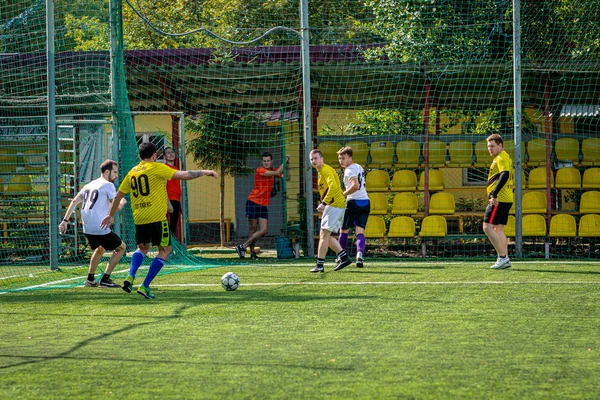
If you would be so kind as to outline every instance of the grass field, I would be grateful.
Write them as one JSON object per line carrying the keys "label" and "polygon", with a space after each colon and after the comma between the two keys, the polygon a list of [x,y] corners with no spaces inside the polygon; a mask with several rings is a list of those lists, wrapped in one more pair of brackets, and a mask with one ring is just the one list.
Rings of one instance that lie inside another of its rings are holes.
{"label": "grass field", "polygon": [[[155,301],[114,289],[81,288],[0,294],[0,399],[80,398],[199,399],[465,399],[591,399],[600,397],[600,263],[548,261],[513,262],[511,270],[491,271],[488,262],[369,260],[365,269],[348,268],[334,273],[329,259],[324,274],[309,274],[314,260],[289,261],[264,260],[257,263],[161,276],[154,281]],[[228,293],[219,286],[220,276],[229,270],[240,274],[241,288]]]}

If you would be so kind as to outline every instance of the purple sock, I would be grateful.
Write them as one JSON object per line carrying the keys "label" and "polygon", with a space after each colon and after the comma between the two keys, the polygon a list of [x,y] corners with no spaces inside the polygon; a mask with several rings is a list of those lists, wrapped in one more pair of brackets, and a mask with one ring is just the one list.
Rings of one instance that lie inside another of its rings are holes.
{"label": "purple sock", "polygon": [[144,287],[149,288],[150,284],[152,281],[158,274],[166,262],[165,260],[159,257],[155,257],[151,264],[150,265],[148,273],[145,278],[143,285]]}
{"label": "purple sock", "polygon": [[364,253],[365,248],[366,244],[366,240],[364,234],[361,233],[356,236],[356,243],[357,251],[361,253]]}
{"label": "purple sock", "polygon": [[144,259],[145,255],[138,249],[132,254],[130,267],[129,274],[130,276],[135,277],[138,270]]}
{"label": "purple sock", "polygon": [[347,245],[348,234],[343,232],[339,234],[339,236],[338,241],[342,249],[345,250]]}

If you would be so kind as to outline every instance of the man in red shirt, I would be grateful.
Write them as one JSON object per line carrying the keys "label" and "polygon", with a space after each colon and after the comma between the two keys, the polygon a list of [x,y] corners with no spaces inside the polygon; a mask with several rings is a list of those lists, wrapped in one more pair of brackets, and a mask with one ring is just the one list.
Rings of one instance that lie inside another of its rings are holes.
{"label": "man in red shirt", "polygon": [[[167,181],[166,185],[169,202],[168,207],[169,229],[178,240],[181,240],[179,228],[179,223],[181,212],[181,189],[180,180],[172,179]],[[179,168],[175,165],[176,155],[175,151],[169,147],[164,150],[165,164],[172,169],[179,170]]]}
{"label": "man in red shirt", "polygon": [[[258,259],[255,250],[255,242],[261,237],[267,234],[268,230],[268,211],[267,206],[269,205],[274,182],[276,176],[281,177],[285,164],[281,164],[276,170],[272,166],[272,154],[268,152],[264,152],[261,156],[262,160],[262,166],[256,169],[254,186],[248,197],[246,204],[246,214],[249,224],[249,237],[244,243],[239,245],[235,248],[240,258],[245,258],[246,247],[250,247],[251,255],[251,259]],[[286,156],[286,163],[289,162],[289,156]]]}

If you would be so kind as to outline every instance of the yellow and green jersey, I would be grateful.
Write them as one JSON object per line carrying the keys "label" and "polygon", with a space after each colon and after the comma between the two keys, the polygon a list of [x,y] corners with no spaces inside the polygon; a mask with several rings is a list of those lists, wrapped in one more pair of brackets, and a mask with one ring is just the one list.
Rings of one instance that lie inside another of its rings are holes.
{"label": "yellow and green jersey", "polygon": [[322,203],[339,208],[345,208],[346,202],[341,187],[340,180],[336,171],[331,166],[324,164],[322,168],[318,172],[318,188]]}
{"label": "yellow and green jersey", "polygon": [[129,171],[119,187],[119,191],[126,194],[130,193],[130,201],[133,213],[134,223],[139,225],[162,221],[166,219],[168,204],[168,199],[166,187],[166,181],[171,179],[177,170],[170,168],[164,164],[156,162],[148,162],[142,161]]}
{"label": "yellow and green jersey", "polygon": [[498,202],[503,202],[510,203],[514,202],[513,189],[513,177],[514,177],[512,160],[507,152],[503,150],[494,159],[489,170],[487,186],[487,191],[488,197],[495,188],[498,183],[500,173],[504,171],[509,171],[509,178],[498,194],[497,198]]}

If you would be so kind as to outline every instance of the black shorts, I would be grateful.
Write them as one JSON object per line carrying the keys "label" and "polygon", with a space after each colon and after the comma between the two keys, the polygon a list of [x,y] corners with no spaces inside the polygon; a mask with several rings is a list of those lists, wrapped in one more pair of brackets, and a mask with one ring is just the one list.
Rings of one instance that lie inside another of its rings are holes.
{"label": "black shorts", "polygon": [[136,242],[138,245],[144,243],[151,243],[156,246],[166,247],[171,245],[171,238],[168,221],[164,220],[162,221],[156,222],[148,224],[136,225]]}
{"label": "black shorts", "polygon": [[268,220],[268,208],[265,206],[257,204],[247,199],[246,206],[246,215],[248,219],[264,219]]}
{"label": "black shorts", "polygon": [[85,234],[86,237],[91,248],[94,250],[100,246],[107,250],[111,251],[114,250],[121,245],[122,241],[120,237],[115,233],[111,231],[110,233],[103,235],[99,235]]}
{"label": "black shorts", "polygon": [[506,225],[508,221],[509,211],[512,207],[512,203],[499,202],[495,207],[488,203],[485,211],[484,218],[484,222],[494,225]]}
{"label": "black shorts", "polygon": [[[357,204],[357,200],[349,200],[346,205],[342,227],[342,230],[350,229],[356,226],[360,227],[364,229],[366,226],[367,222],[370,212],[370,201],[366,200],[358,200],[359,204]],[[366,204],[358,205],[363,202],[366,202]]]}

